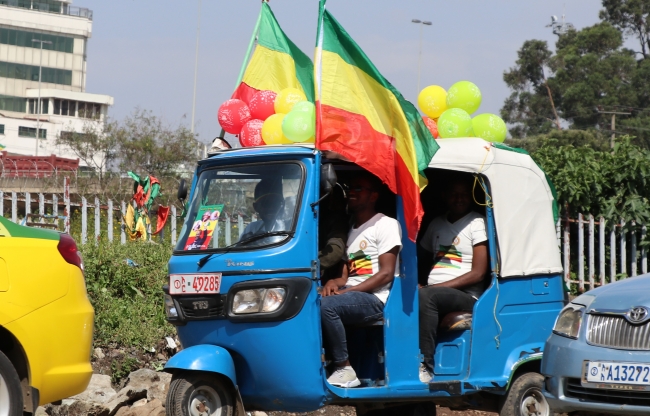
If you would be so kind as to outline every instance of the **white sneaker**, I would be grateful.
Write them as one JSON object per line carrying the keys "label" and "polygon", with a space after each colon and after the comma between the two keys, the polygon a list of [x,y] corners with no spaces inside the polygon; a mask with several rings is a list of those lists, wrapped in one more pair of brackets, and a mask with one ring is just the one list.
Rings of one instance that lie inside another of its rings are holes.
{"label": "white sneaker", "polygon": [[419,378],[421,382],[425,383],[429,383],[433,379],[433,375],[432,374],[426,367],[423,363],[421,363],[419,369]]}
{"label": "white sneaker", "polygon": [[356,387],[361,384],[357,377],[355,372],[351,366],[345,367],[340,367],[335,370],[327,380],[330,384],[339,387],[347,388]]}

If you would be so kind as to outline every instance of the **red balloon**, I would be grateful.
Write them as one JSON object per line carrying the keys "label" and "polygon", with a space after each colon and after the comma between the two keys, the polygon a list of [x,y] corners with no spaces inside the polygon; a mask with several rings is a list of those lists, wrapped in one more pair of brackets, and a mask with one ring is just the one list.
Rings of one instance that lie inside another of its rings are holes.
{"label": "red balloon", "polygon": [[245,123],[240,133],[239,138],[240,142],[243,147],[257,146],[265,144],[262,138],[261,131],[264,121],[257,119],[253,119]]}
{"label": "red balloon", "polygon": [[428,129],[431,133],[434,138],[434,139],[438,139],[439,135],[436,121],[426,116],[422,116],[424,122]]}
{"label": "red balloon", "polygon": [[229,99],[221,105],[218,111],[218,120],[223,129],[230,134],[238,134],[241,130],[246,122],[252,119],[251,118],[250,110],[244,101],[237,99]]}
{"label": "red balloon", "polygon": [[249,104],[251,115],[253,119],[265,120],[272,115],[275,114],[274,104],[277,93],[269,90],[263,90],[255,93],[250,100]]}

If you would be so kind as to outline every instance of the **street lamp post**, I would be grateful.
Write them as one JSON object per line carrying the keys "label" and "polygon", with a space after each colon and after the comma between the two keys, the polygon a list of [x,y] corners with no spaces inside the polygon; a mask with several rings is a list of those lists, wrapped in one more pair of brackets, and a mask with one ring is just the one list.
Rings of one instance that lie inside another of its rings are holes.
{"label": "street lamp post", "polygon": [[198,0],[198,11],[197,34],[196,43],[195,62],[194,75],[193,98],[192,108],[191,123],[191,133],[194,133],[195,112],[196,102],[197,75],[198,71],[199,42],[200,32],[201,3],[201,0]]}
{"label": "street lamp post", "polygon": [[46,41],[38,39],[32,39],[32,42],[36,42],[40,43],[40,54],[39,71],[38,98],[36,111],[37,115],[37,126],[35,143],[35,156],[38,156],[38,144],[40,132],[40,124],[41,102],[41,87],[42,65],[42,55],[43,43],[52,45],[52,41]]}
{"label": "street lamp post", "polygon": [[420,89],[420,76],[421,65],[422,45],[423,25],[431,26],[433,22],[429,21],[422,21],[418,19],[412,19],[412,23],[418,24],[422,25],[420,27],[419,48],[418,71],[417,92],[419,95]]}

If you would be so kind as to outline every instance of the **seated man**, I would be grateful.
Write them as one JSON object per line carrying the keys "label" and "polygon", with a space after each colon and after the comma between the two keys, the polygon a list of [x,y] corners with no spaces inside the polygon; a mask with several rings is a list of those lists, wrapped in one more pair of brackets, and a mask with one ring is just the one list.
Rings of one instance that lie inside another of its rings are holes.
{"label": "seated man", "polygon": [[[261,219],[248,224],[245,228],[240,238],[240,241],[255,235],[275,231],[282,231],[286,230],[285,223],[282,219],[284,211],[284,201],[281,181],[266,178],[258,182],[254,191],[254,200],[253,207]],[[275,237],[281,239],[283,237]]]}
{"label": "seated man", "polygon": [[428,285],[419,290],[419,342],[424,361],[420,368],[420,380],[427,383],[431,380],[433,372],[433,362],[439,317],[455,311],[472,311],[474,304],[485,288],[483,281],[488,269],[487,238],[484,217],[472,210],[472,191],[471,182],[458,178],[449,182],[442,195],[448,209],[446,214],[435,218],[428,227],[420,243],[424,249],[434,254],[433,265],[428,278]]}
{"label": "seated man", "polygon": [[321,279],[323,285],[332,278],[336,278],[341,276],[343,267],[347,263],[346,256],[346,243],[349,226],[348,218],[346,214],[346,199],[342,188],[336,186],[327,199],[327,205],[321,204],[321,213],[319,227],[319,247],[318,258],[320,263]]}
{"label": "seated man", "polygon": [[391,284],[397,271],[397,257],[401,247],[401,232],[399,224],[396,220],[376,212],[375,207],[381,184],[376,177],[366,172],[357,176],[351,181],[348,202],[348,208],[353,218],[353,225],[348,235],[347,242],[348,265],[344,270],[343,276],[328,281],[323,288],[321,303],[321,318],[325,345],[334,362],[336,369],[328,379],[329,384],[341,387],[359,387],[360,382],[350,364],[347,349],[344,325],[361,323],[380,319],[383,315],[384,305],[388,297]]}

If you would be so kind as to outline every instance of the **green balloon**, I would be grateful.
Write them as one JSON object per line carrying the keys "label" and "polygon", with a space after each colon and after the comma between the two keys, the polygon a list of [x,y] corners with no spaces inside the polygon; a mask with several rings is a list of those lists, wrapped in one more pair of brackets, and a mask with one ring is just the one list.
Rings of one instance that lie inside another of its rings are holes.
{"label": "green balloon", "polygon": [[310,112],[315,114],[315,105],[312,103],[308,101],[301,101],[294,104],[294,105],[291,111],[293,111]]}
{"label": "green balloon", "polygon": [[461,81],[452,85],[447,92],[447,108],[457,108],[465,110],[466,112],[470,114],[476,111],[480,106],[482,99],[481,91],[476,85],[468,81]]}
{"label": "green balloon", "polygon": [[313,112],[307,111],[295,111],[293,108],[284,118],[282,125],[282,130],[285,136],[290,140],[294,142],[303,142],[308,140],[314,136],[315,132],[315,117]]}
{"label": "green balloon", "polygon": [[464,110],[456,108],[450,108],[441,114],[437,122],[440,138],[448,138],[469,137],[473,137],[472,124],[472,120],[469,114]]}
{"label": "green balloon", "polygon": [[488,113],[475,116],[472,120],[473,129],[476,136],[490,142],[502,142],[505,140],[507,133],[507,128],[505,123],[499,116]]}

